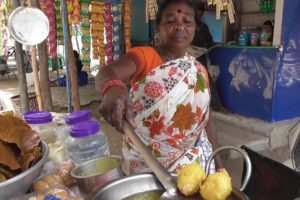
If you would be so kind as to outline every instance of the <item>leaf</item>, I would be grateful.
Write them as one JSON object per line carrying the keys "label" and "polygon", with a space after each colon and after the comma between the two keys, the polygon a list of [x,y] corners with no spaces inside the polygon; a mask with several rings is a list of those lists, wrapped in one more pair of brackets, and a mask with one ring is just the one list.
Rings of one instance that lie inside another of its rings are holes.
{"label": "leaf", "polygon": [[156,136],[154,135],[161,135],[162,132],[164,128],[164,124],[163,122],[165,118],[163,115],[162,117],[161,117],[157,120],[152,122],[152,124],[150,128],[149,127],[150,133],[150,137],[153,138]]}
{"label": "leaf", "polygon": [[188,89],[192,89],[196,87],[193,85],[188,85]]}
{"label": "leaf", "polygon": [[197,106],[196,109],[196,116],[200,119],[202,116],[202,112],[201,108]]}
{"label": "leaf", "polygon": [[178,140],[182,139],[186,136],[185,135],[181,133],[179,134],[174,135],[174,137]]}
{"label": "leaf", "polygon": [[177,147],[176,141],[174,139],[170,138],[165,140],[165,141],[171,146],[175,148]]}
{"label": "leaf", "polygon": [[168,135],[172,135],[173,131],[173,126],[172,125],[168,127],[166,131],[166,132]]}
{"label": "leaf", "polygon": [[191,129],[193,124],[195,124],[196,120],[196,115],[193,111],[192,113],[192,107],[190,103],[186,104],[188,105],[183,105],[181,104],[177,106],[177,109],[172,119],[174,128],[178,128],[180,132],[184,132],[185,130],[189,130]]}
{"label": "leaf", "polygon": [[154,149],[154,153],[153,151],[155,157],[161,157],[161,155],[159,151],[155,150]]}
{"label": "leaf", "polygon": [[148,127],[152,126],[151,125],[151,122],[148,120],[144,120],[143,122],[143,126]]}
{"label": "leaf", "polygon": [[195,90],[195,92],[199,92],[200,91],[204,92],[204,91],[206,87],[206,80],[203,75],[199,74],[197,74],[197,80]]}
{"label": "leaf", "polygon": [[130,146],[127,142],[126,145],[129,151],[130,150],[132,149],[131,144]]}
{"label": "leaf", "polygon": [[141,84],[145,84],[146,80],[146,77],[144,77],[140,79],[139,82]]}
{"label": "leaf", "polygon": [[159,118],[160,114],[160,112],[157,108],[153,113],[153,114],[155,118]]}

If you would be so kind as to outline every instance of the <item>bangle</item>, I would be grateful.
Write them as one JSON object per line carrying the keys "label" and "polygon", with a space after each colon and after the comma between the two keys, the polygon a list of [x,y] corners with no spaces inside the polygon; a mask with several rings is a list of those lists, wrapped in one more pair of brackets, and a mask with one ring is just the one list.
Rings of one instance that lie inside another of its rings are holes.
{"label": "bangle", "polygon": [[115,79],[113,80],[108,80],[103,83],[100,90],[103,96],[107,90],[111,87],[116,86],[122,87],[127,89],[127,88],[126,84],[123,81]]}

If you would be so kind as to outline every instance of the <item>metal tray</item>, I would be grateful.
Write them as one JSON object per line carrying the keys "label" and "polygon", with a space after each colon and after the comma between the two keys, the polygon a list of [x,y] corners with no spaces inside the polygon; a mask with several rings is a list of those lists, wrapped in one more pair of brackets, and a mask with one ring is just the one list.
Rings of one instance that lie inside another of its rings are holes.
{"label": "metal tray", "polygon": [[8,22],[8,27],[10,32],[15,39],[22,44],[27,45],[36,45],[40,43],[45,40],[48,36],[49,32],[49,22],[47,17],[41,10],[36,8],[22,7],[18,7],[9,15]]}

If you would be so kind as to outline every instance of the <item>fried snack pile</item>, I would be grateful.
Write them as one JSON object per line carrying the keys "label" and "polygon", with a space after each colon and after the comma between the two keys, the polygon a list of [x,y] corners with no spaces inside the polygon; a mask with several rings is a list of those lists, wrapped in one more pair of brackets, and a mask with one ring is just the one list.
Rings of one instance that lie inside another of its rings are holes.
{"label": "fried snack pile", "polygon": [[177,186],[181,193],[182,193],[186,196],[191,196],[195,194],[199,191],[199,182],[200,184],[204,180],[206,176],[204,171],[200,164],[199,164],[195,162],[195,163],[190,164],[185,166],[178,170],[177,174],[178,174]]}
{"label": "fried snack pile", "polygon": [[37,133],[25,122],[21,119],[15,116],[11,115],[0,115],[0,171],[0,182],[1,182],[13,177],[26,170],[39,161],[42,155],[41,147],[37,146],[40,144],[40,139]]}
{"label": "fried snack pile", "polygon": [[177,181],[177,186],[181,193],[187,196],[192,196],[199,192],[200,189],[200,194],[203,199],[208,200],[224,200],[231,194],[232,190],[232,186],[231,179],[229,175],[226,170],[227,169],[222,169],[218,171],[213,174],[211,174],[206,177],[205,173],[203,169],[200,164],[195,162],[190,164],[186,165],[177,171],[178,178]]}
{"label": "fried snack pile", "polygon": [[221,169],[213,174],[208,175],[205,181],[200,187],[200,193],[202,197],[206,200],[224,200],[230,195],[232,190],[231,179],[226,170],[225,169]]}

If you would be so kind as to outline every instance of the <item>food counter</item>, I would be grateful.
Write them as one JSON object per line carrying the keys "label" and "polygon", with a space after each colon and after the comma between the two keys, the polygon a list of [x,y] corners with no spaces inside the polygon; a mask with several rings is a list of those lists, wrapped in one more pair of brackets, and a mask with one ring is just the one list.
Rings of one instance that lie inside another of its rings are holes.
{"label": "food counter", "polygon": [[[57,126],[57,138],[55,142],[46,143],[39,136],[26,122],[11,113],[0,115],[1,125],[5,124],[5,126],[0,126],[0,147],[2,151],[0,162],[0,176],[1,180],[0,185],[0,199],[5,199],[22,200],[28,199],[33,200],[53,199],[53,195],[59,197],[60,199],[77,200],[85,199],[87,193],[83,194],[81,190],[85,187],[90,188],[96,184],[99,186],[107,182],[123,176],[121,168],[122,159],[117,156],[112,156],[96,159],[95,163],[90,163],[87,167],[84,161],[80,169],[81,164],[76,166],[67,158],[64,146],[65,137],[63,136],[65,129],[66,113],[52,113],[51,114],[53,121]],[[110,169],[118,169],[118,173],[111,174],[109,177],[99,177],[94,174],[109,173]],[[88,180],[85,176],[92,176],[92,180]],[[43,130],[43,137],[45,138],[46,130]],[[70,174],[73,170],[76,177]],[[8,145],[9,143],[16,144],[16,146]],[[49,128],[48,132],[52,132],[54,130]],[[90,181],[88,187],[86,181]],[[10,132],[10,137],[6,134]],[[20,148],[21,154],[18,153]]]}

